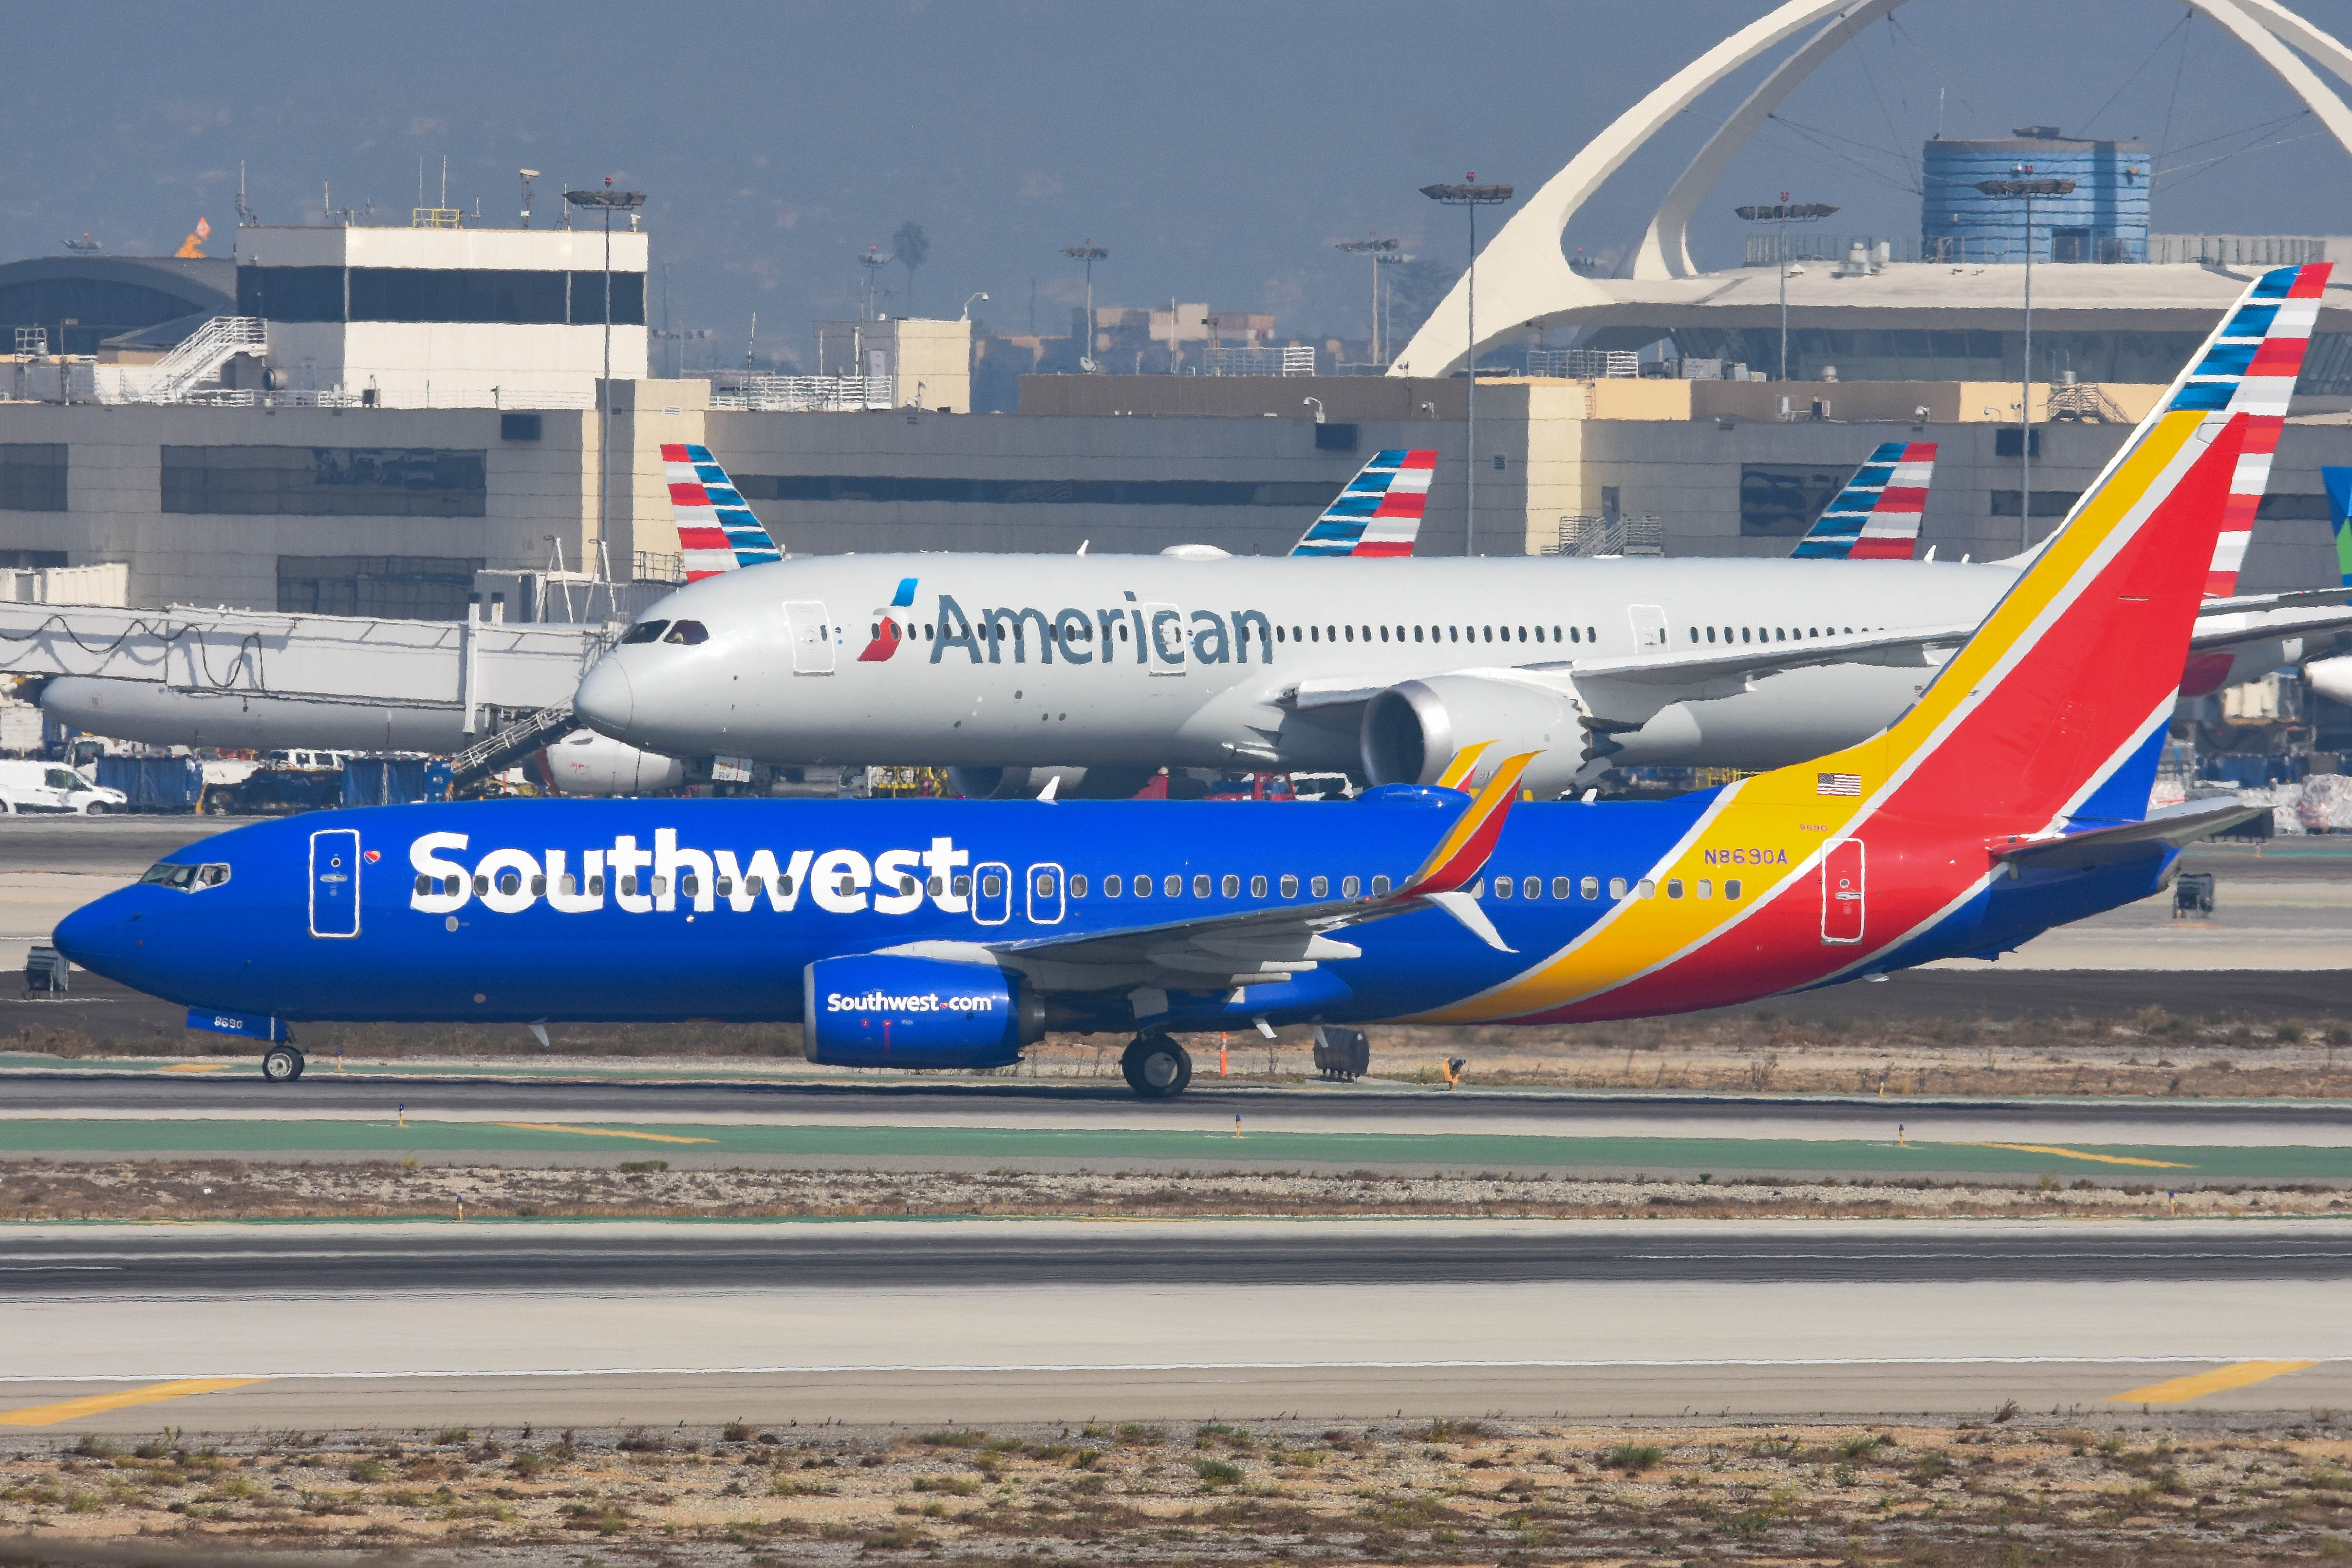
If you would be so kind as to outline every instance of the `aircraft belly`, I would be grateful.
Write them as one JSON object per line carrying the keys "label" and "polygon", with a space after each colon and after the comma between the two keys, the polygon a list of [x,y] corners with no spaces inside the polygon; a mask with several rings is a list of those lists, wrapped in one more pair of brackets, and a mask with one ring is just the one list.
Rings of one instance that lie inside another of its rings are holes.
{"label": "aircraft belly", "polygon": [[1639,731],[1615,736],[1624,749],[1611,757],[1620,766],[1711,766],[1756,770],[1785,766],[1856,743],[1887,726],[1914,701],[1934,671],[1927,668],[1844,664],[1789,671],[1759,679],[1752,689],[1736,696],[1674,705],[1656,715]]}

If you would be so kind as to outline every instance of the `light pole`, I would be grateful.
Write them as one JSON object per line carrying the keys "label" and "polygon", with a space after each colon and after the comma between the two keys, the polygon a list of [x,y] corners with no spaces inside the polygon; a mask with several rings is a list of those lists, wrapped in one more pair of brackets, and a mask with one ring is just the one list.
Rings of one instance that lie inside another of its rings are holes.
{"label": "light pole", "polygon": [[978,291],[970,296],[964,303],[959,320],[969,323],[970,318],[970,305],[976,300],[984,301],[990,300],[990,295],[984,291]]}
{"label": "light pole", "polygon": [[[2032,426],[2031,418],[2032,347],[2031,326],[2032,262],[2034,254],[2033,200],[2036,195],[2065,195],[2077,188],[2074,180],[2061,178],[2020,178],[1978,182],[1975,188],[1990,197],[2021,197],[2025,203],[2025,251],[2023,304],[2024,320],[2021,391],[2021,551],[2031,547],[2031,467]],[[2021,176],[2032,174],[2032,164],[2019,164],[2012,171]]]}
{"label": "light pole", "polygon": [[602,410],[598,487],[598,540],[601,550],[609,541],[609,480],[613,403],[611,368],[612,294],[611,289],[611,250],[612,221],[614,211],[626,210],[634,216],[646,198],[644,192],[614,190],[608,176],[602,189],[567,190],[563,198],[570,206],[602,209],[604,229]]}
{"label": "light pole", "polygon": [[[1468,385],[1466,389],[1465,436],[1467,481],[1465,487],[1465,556],[1475,555],[1475,500],[1477,456],[1475,436],[1475,416],[1478,348],[1475,327],[1475,214],[1477,206],[1508,202],[1515,191],[1509,184],[1435,184],[1421,188],[1423,195],[1444,205],[1462,206],[1468,216],[1469,257],[1466,300]],[[1465,176],[1465,181],[1475,182],[1474,170]]]}
{"label": "light pole", "polygon": [[1096,326],[1091,281],[1091,267],[1095,260],[1107,258],[1109,253],[1107,247],[1096,246],[1089,237],[1080,246],[1061,247],[1063,256],[1084,262],[1086,277],[1086,339],[1079,361],[1080,369],[1090,374],[1096,367],[1091,357],[1096,342]]}
{"label": "light pole", "polygon": [[1789,379],[1788,360],[1789,319],[1786,289],[1788,275],[1788,257],[1786,247],[1786,227],[1790,222],[1812,223],[1838,212],[1838,206],[1823,204],[1790,204],[1790,193],[1782,192],[1777,205],[1740,206],[1735,209],[1738,216],[1751,223],[1770,223],[1776,226],[1776,263],[1779,274],[1780,348],[1778,378],[1784,382]]}
{"label": "light pole", "polygon": [[1370,341],[1370,362],[1376,365],[1381,363],[1381,266],[1400,249],[1400,241],[1392,237],[1376,237],[1334,243],[1334,247],[1345,253],[1370,256],[1372,261],[1372,310]]}

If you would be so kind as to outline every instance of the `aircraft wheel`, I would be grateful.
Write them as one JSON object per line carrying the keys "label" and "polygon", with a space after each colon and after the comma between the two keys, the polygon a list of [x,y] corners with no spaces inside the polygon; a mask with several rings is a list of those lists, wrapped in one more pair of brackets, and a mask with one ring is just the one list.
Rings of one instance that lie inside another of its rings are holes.
{"label": "aircraft wheel", "polygon": [[1182,1092],[1192,1079],[1192,1064],[1188,1053],[1170,1037],[1156,1034],[1138,1037],[1122,1056],[1122,1071],[1131,1088],[1140,1098],[1155,1100],[1172,1098]]}
{"label": "aircraft wheel", "polygon": [[301,1052],[292,1047],[281,1045],[271,1048],[263,1058],[262,1069],[265,1079],[273,1082],[291,1082],[302,1075],[306,1063]]}

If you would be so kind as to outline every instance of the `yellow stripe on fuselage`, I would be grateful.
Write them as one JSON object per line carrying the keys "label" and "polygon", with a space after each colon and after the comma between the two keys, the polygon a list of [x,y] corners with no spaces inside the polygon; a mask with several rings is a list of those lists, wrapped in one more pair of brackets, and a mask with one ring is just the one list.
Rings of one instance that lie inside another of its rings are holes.
{"label": "yellow stripe on fuselage", "polygon": [[[1875,809],[1896,779],[1924,756],[1995,681],[2014,652],[2105,559],[2108,546],[2209,416],[2182,411],[2166,415],[1940,671],[1916,705],[1887,731],[1845,750],[1727,785],[1713,807],[1658,865],[1643,872],[1660,890],[1650,900],[1629,895],[1573,942],[1519,975],[1481,994],[1418,1016],[1421,1022],[1479,1022],[1546,1011],[1588,998],[1706,946],[1728,940],[1735,923],[1803,877],[1822,852]],[[1821,795],[1821,773],[1858,775],[1858,795]],[[1742,899],[1728,903],[1718,895],[1727,878],[1742,881]],[[1867,944],[1839,950],[1859,958],[1887,945],[1875,936]],[[1694,895],[1699,879],[1713,881],[1718,896],[1703,901]],[[1685,882],[1684,899],[1664,896],[1670,879]]]}

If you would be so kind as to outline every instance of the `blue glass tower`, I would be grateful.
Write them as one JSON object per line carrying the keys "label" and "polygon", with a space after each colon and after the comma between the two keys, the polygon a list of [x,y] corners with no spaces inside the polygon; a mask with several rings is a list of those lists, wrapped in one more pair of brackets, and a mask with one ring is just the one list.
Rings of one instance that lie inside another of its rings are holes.
{"label": "blue glass tower", "polygon": [[2006,140],[1929,140],[1923,147],[1922,259],[2021,264],[2026,257],[2026,205],[2021,198],[1987,196],[1975,188],[1979,181],[2019,177],[2027,167],[2034,178],[2072,179],[2077,188],[2069,195],[2036,198],[2032,204],[2032,252],[2036,262],[2135,262],[2146,260],[2151,161],[2143,142],[2064,139],[2054,126],[2020,127]]}

